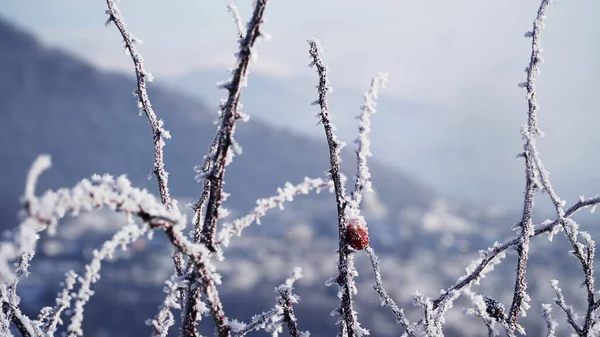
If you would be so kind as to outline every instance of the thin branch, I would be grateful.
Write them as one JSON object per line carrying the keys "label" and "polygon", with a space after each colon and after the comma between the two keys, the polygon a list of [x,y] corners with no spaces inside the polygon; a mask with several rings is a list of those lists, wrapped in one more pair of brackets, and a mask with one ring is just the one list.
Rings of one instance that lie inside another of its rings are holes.
{"label": "thin branch", "polygon": [[148,118],[152,130],[154,146],[154,165],[153,172],[157,179],[159,191],[162,203],[171,209],[174,205],[171,199],[168,187],[168,172],[164,169],[163,148],[165,144],[164,139],[169,139],[171,134],[163,128],[163,121],[158,119],[152,107],[147,90],[147,83],[152,81],[151,74],[146,71],[144,67],[142,55],[137,51],[136,44],[141,42],[133,36],[127,27],[114,0],[106,0],[108,8],[106,12],[109,16],[107,23],[114,23],[122,37],[126,48],[130,55],[134,65],[137,82],[137,88],[136,95],[138,99],[138,105]]}
{"label": "thin branch", "polygon": [[283,321],[287,326],[290,337],[300,337],[301,332],[298,327],[298,323],[294,311],[293,304],[298,303],[298,297],[292,293],[294,282],[302,277],[301,268],[297,267],[283,285],[276,288],[276,292],[278,292],[277,305],[282,308]]}
{"label": "thin branch", "polygon": [[[218,141],[211,168],[206,177],[210,182],[210,186],[206,214],[202,231],[202,241],[211,252],[216,252],[215,239],[216,228],[223,196],[222,188],[224,176],[235,126],[235,121],[243,117],[237,111],[242,90],[246,86],[247,78],[246,78],[255,42],[261,34],[260,27],[263,21],[263,15],[268,0],[256,0],[254,11],[244,38],[240,40],[238,55],[237,67],[233,72],[233,79],[222,86],[230,92],[228,98],[222,109],[222,122],[219,128]],[[230,334],[225,330],[224,322],[218,324],[220,333]]]}
{"label": "thin branch", "polygon": [[583,329],[579,325],[577,321],[578,319],[577,315],[574,311],[573,306],[567,305],[563,294],[561,289],[558,285],[559,282],[556,280],[552,280],[551,285],[556,295],[555,299],[555,303],[564,311],[567,317],[567,320],[570,325],[575,331],[578,335],[583,336]]}
{"label": "thin branch", "polygon": [[543,316],[546,323],[547,330],[546,331],[546,337],[556,337],[556,330],[558,326],[558,323],[553,319],[551,314],[552,310],[552,306],[549,304],[542,304],[542,316]]}
{"label": "thin branch", "polygon": [[104,242],[101,249],[92,251],[93,258],[91,262],[85,266],[86,273],[78,279],[81,284],[76,296],[76,300],[74,304],[73,314],[71,318],[71,323],[68,327],[68,337],[74,337],[83,336],[83,331],[82,327],[84,307],[89,301],[94,294],[91,288],[92,284],[96,282],[100,279],[100,271],[103,261],[112,257],[116,249],[120,246],[124,249],[128,245],[134,242],[146,233],[147,228],[140,228],[133,221],[113,235],[111,239]]}
{"label": "thin branch", "polygon": [[355,142],[359,145],[356,151],[357,159],[357,170],[354,190],[352,194],[352,199],[357,208],[361,204],[363,190],[370,192],[372,189],[370,180],[371,176],[368,165],[368,157],[372,156],[369,137],[371,130],[371,123],[370,119],[372,114],[376,112],[375,108],[377,104],[376,100],[378,97],[380,88],[384,88],[387,81],[388,74],[382,73],[372,79],[369,91],[364,94],[365,101],[361,108],[361,113],[357,118],[359,121],[359,135]]}
{"label": "thin branch", "polygon": [[[228,99],[221,107],[220,123],[216,136],[203,165],[201,179],[206,179],[203,192],[195,208],[195,222],[203,221],[203,225],[199,240],[212,253],[216,253],[215,234],[219,214],[224,197],[223,188],[223,182],[226,166],[229,162],[231,154],[230,149],[234,144],[233,136],[235,127],[235,122],[243,116],[237,111],[242,90],[246,86],[247,78],[246,78],[253,51],[254,44],[261,34],[260,27],[263,21],[263,15],[268,0],[257,0],[255,4],[254,11],[244,38],[240,40],[237,64],[236,68],[233,72],[233,78],[222,86],[229,91]],[[196,266],[201,282],[201,289],[205,296],[219,337],[228,337],[232,334],[220,300],[214,278],[209,275],[206,265]],[[196,331],[195,323],[198,316],[197,304],[200,294],[199,289],[195,291],[189,291],[185,311],[182,315],[185,324],[182,329],[187,334],[195,337]],[[203,220],[200,213],[203,209],[206,201],[206,213]],[[195,226],[194,240],[198,239],[198,226]]]}
{"label": "thin branch", "polygon": [[277,189],[277,195],[267,198],[257,200],[257,205],[251,213],[228,224],[225,224],[223,229],[219,234],[217,244],[226,246],[229,244],[230,238],[234,235],[240,236],[243,229],[249,226],[254,222],[260,225],[260,218],[267,214],[266,212],[275,208],[284,209],[284,203],[293,201],[296,196],[301,194],[305,195],[314,190],[318,194],[323,189],[327,188],[333,190],[333,183],[330,181],[324,181],[320,178],[313,179],[306,177],[302,183],[295,185],[288,183],[282,188]]}
{"label": "thin branch", "polygon": [[[34,337],[41,336],[42,333],[36,325],[34,325],[30,318],[21,312],[20,308],[18,307],[18,303],[13,302],[9,302],[8,290],[4,284],[0,284],[0,300],[2,315],[8,321],[14,325],[21,335],[23,337]],[[1,320],[5,322],[5,319]]]}
{"label": "thin branch", "polygon": [[372,247],[367,247],[366,250],[370,259],[373,269],[375,281],[374,289],[378,294],[380,298],[382,304],[389,308],[396,320],[404,329],[406,333],[409,337],[414,337],[415,335],[410,323],[407,318],[405,314],[403,309],[399,307],[396,303],[391,297],[383,285],[380,266],[378,257],[375,253]]}
{"label": "thin branch", "polygon": [[[151,82],[152,78],[151,74],[145,70],[142,56],[137,50],[136,43],[140,43],[127,28],[126,24],[114,0],[106,0],[108,8],[106,12],[109,17],[105,24],[114,23],[123,39],[127,50],[133,62],[137,81],[137,89],[136,94],[140,111],[140,115],[143,111],[149,120],[153,136],[154,150],[154,163],[153,172],[157,179],[158,188],[161,198],[161,202],[169,208],[176,207],[175,202],[171,199],[168,186],[168,173],[164,167],[164,159],[163,148],[165,144],[164,139],[170,139],[170,133],[163,128],[163,121],[158,119],[154,111],[149,98],[147,90],[147,81]],[[182,275],[184,266],[183,256],[180,253],[174,252],[173,259],[177,275]],[[186,292],[182,289],[180,293],[180,300],[183,302]]]}
{"label": "thin branch", "polygon": [[347,244],[346,235],[346,223],[345,214],[347,203],[348,202],[345,189],[343,185],[340,170],[340,154],[343,144],[334,133],[335,128],[332,124],[327,101],[327,95],[331,90],[327,74],[327,67],[324,65],[320,55],[321,47],[319,40],[315,38],[308,40],[310,48],[309,52],[312,59],[310,66],[315,66],[319,77],[319,83],[317,87],[319,97],[315,103],[320,106],[319,120],[323,124],[328,144],[330,156],[330,168],[329,172],[333,181],[336,198],[339,239],[339,248],[338,277],[336,281],[340,288],[341,296],[341,312],[342,324],[340,324],[340,336],[345,337],[345,336],[352,337],[356,336],[358,323],[355,316],[355,312],[353,308],[352,273],[349,271],[353,269],[352,261],[349,256],[350,250]]}
{"label": "thin branch", "polygon": [[62,285],[62,289],[56,299],[56,304],[47,314],[43,316],[43,319],[37,319],[41,322],[45,319],[42,329],[46,335],[53,336],[56,331],[58,324],[62,324],[62,321],[60,317],[63,311],[70,307],[72,298],[71,294],[77,279],[77,275],[72,269],[65,274],[65,280]]}
{"label": "thin branch", "polygon": [[[528,308],[527,299],[529,298],[526,292],[527,287],[526,274],[529,251],[529,241],[534,232],[532,220],[532,215],[534,204],[534,196],[535,190],[538,186],[536,182],[536,168],[541,169],[541,161],[538,155],[534,138],[538,132],[537,123],[537,106],[535,89],[536,77],[539,71],[538,66],[541,52],[540,39],[544,16],[550,1],[542,0],[533,25],[531,54],[530,63],[527,69],[527,79],[526,83],[528,107],[528,121],[522,132],[525,140],[525,149],[524,154],[526,165],[526,185],[522,219],[521,224],[521,237],[517,250],[518,256],[515,286],[512,303],[509,310],[508,323],[508,335],[512,336],[516,328],[520,311]],[[542,177],[545,182],[549,184],[548,180]]]}
{"label": "thin branch", "polygon": [[178,302],[178,297],[183,286],[179,285],[182,279],[173,274],[169,279],[165,281],[165,286],[163,290],[166,295],[159,309],[158,313],[154,319],[146,321],[146,324],[153,326],[153,337],[167,337],[169,329],[175,322],[174,316],[170,309],[172,308],[181,309],[181,305]]}
{"label": "thin branch", "polygon": [[243,39],[245,37],[245,33],[246,33],[243,26],[241,17],[238,6],[233,2],[227,6],[227,8],[231,13],[233,17],[236,27],[239,39]]}
{"label": "thin branch", "polygon": [[301,332],[298,328],[297,321],[293,309],[293,303],[297,303],[298,297],[292,293],[294,283],[302,277],[301,268],[296,267],[291,274],[286,280],[285,283],[275,288],[275,292],[278,293],[277,301],[274,308],[266,312],[253,316],[250,323],[246,323],[233,320],[230,325],[235,337],[241,337],[247,335],[250,331],[263,329],[268,332],[272,333],[279,330],[284,322],[287,326],[291,337],[308,336],[308,332]]}
{"label": "thin branch", "polygon": [[242,337],[255,330],[264,329],[270,321],[274,320],[274,318],[281,314],[281,308],[274,308],[267,312],[264,312],[258,315],[254,315],[251,322],[247,324],[245,323],[234,320],[231,323],[232,329],[235,337]]}
{"label": "thin branch", "polygon": [[[519,243],[520,237],[515,237],[517,238],[510,239],[501,244],[497,244],[489,248],[484,252],[482,257],[478,261],[477,265],[466,275],[460,278],[458,282],[443,293],[438,298],[434,300],[434,308],[437,308],[441,302],[447,298],[453,292],[461,289],[472,284],[476,280],[478,279],[485,268],[491,262],[500,254],[504,252],[508,249],[517,246]],[[565,211],[565,218],[570,217],[582,208],[596,205],[600,203],[600,197],[584,200],[580,200],[575,204]],[[559,220],[555,219],[554,221],[547,223],[536,225],[536,228],[532,237],[535,237],[545,233],[551,234],[560,224]],[[600,302],[594,307],[596,308],[600,307]]]}

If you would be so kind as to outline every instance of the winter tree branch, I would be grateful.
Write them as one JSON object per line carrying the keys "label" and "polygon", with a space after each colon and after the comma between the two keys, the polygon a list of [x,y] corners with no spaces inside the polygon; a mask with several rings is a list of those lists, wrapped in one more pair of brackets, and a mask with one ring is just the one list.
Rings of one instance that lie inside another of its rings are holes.
{"label": "winter tree branch", "polygon": [[330,159],[330,166],[329,173],[334,185],[337,208],[339,242],[338,255],[339,253],[338,270],[339,274],[335,282],[339,285],[341,296],[340,315],[342,320],[340,326],[340,337],[359,337],[369,333],[361,327],[354,309],[352,297],[356,290],[353,279],[356,273],[347,239],[346,227],[348,223],[346,216],[348,197],[342,182],[342,177],[340,167],[340,152],[344,145],[335,134],[335,128],[331,121],[327,99],[327,94],[332,90],[327,76],[327,69],[322,60],[320,54],[322,48],[319,39],[313,38],[308,40],[310,48],[309,52],[312,59],[310,66],[316,68],[319,77],[318,90],[318,100],[314,103],[320,107],[320,112],[317,116],[324,127],[329,149]]}

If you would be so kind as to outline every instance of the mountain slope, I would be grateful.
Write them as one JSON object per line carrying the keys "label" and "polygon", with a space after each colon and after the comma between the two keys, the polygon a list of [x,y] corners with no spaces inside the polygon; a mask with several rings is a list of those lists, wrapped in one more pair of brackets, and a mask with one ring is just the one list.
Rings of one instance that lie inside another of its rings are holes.
{"label": "mountain slope", "polygon": [[[101,72],[61,51],[43,47],[32,37],[14,28],[8,23],[0,21],[0,79],[0,142],[5,145],[0,150],[3,178],[0,182],[3,211],[13,211],[24,184],[27,169],[38,153],[51,153],[55,167],[42,177],[42,188],[70,185],[82,178],[95,173],[127,174],[135,183],[155,190],[155,182],[147,182],[146,178],[152,166],[152,146],[150,129],[146,118],[137,116],[136,102],[132,95],[135,85],[132,79],[122,75]],[[255,117],[248,122],[239,124],[236,136],[244,151],[227,170],[227,192],[233,193],[229,203],[235,208],[245,209],[253,206],[253,200],[270,195],[286,181],[296,182],[307,176],[322,176],[328,165],[328,159],[325,138],[313,140],[283,129],[275,129]],[[192,168],[200,163],[215,130],[212,120],[217,116],[213,110],[197,100],[152,85],[150,96],[156,112],[173,136],[165,146],[166,168],[170,173],[171,191],[177,197],[196,198],[201,187],[193,181],[194,173]],[[388,204],[396,208],[412,206],[426,209],[436,195],[431,189],[408,178],[401,173],[374,163],[372,169],[375,185]],[[347,150],[344,155],[349,176],[354,168],[352,154]]]}

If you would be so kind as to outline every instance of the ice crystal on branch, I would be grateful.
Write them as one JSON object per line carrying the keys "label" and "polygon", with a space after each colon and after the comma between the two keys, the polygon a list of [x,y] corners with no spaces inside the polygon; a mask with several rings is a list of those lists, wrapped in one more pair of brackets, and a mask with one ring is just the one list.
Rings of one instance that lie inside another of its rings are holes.
{"label": "ice crystal on branch", "polygon": [[[201,164],[194,169],[202,186],[198,200],[191,205],[194,211],[193,226],[189,233],[184,233],[186,219],[170,195],[163,153],[165,142],[171,136],[153,110],[147,90],[151,77],[136,46],[142,42],[131,34],[114,0],[106,0],[108,17],[106,24],[114,24],[123,39],[126,54],[132,59],[137,87],[133,93],[140,113],[146,115],[150,123],[154,153],[153,175],[157,178],[160,199],[141,189],[133,187],[125,176],[95,175],[71,187],[48,191],[38,196],[35,189],[38,176],[51,165],[50,156],[40,156],[34,163],[28,175],[22,200],[21,223],[0,242],[0,336],[11,336],[15,331],[26,337],[53,336],[63,323],[63,314],[70,313],[70,323],[64,325],[69,337],[83,336],[84,308],[94,293],[93,285],[100,280],[102,265],[120,247],[124,248],[143,235],[150,239],[154,230],[162,230],[173,248],[174,274],[164,282],[165,297],[156,316],[147,321],[156,337],[165,337],[176,320],[174,311],[179,311],[181,321],[180,336],[198,337],[197,324],[204,316],[211,316],[218,337],[243,336],[260,329],[277,337],[285,328],[291,337],[309,337],[308,331],[300,331],[294,307],[302,304],[294,286],[302,271],[296,268],[284,283],[275,287],[276,299],[274,308],[252,317],[247,323],[227,317],[219,296],[221,276],[212,261],[225,259],[224,250],[233,236],[241,236],[243,229],[260,220],[270,209],[281,208],[297,196],[326,189],[335,194],[338,227],[337,272],[324,285],[337,285],[340,304],[330,312],[338,317],[339,337],[358,337],[370,334],[359,322],[354,297],[358,292],[354,259],[365,251],[371,263],[374,279],[374,289],[382,305],[388,309],[399,324],[398,331],[403,336],[443,337],[447,314],[462,295],[473,305],[464,312],[481,318],[490,336],[499,336],[498,326],[510,337],[526,333],[518,318],[525,316],[531,300],[527,291],[527,264],[534,237],[547,233],[550,240],[559,233],[564,233],[584,278],[582,287],[586,294],[583,308],[572,305],[554,279],[550,284],[555,293],[554,304],[565,313],[569,329],[579,336],[596,336],[600,334],[600,301],[595,285],[595,261],[596,245],[590,234],[570,217],[587,206],[592,212],[600,201],[600,197],[579,200],[569,208],[554,189],[537,147],[537,136],[544,137],[538,126],[536,82],[542,62],[540,38],[544,20],[550,1],[542,0],[531,30],[524,35],[532,40],[525,81],[519,85],[526,90],[527,121],[521,130],[524,146],[518,157],[525,160],[525,194],[521,219],[511,223],[516,233],[514,237],[483,250],[454,283],[445,287],[437,297],[416,292],[414,298],[418,315],[412,323],[384,286],[380,261],[369,241],[367,223],[360,210],[363,191],[371,192],[371,174],[369,169],[371,116],[375,111],[379,90],[384,87],[387,77],[384,73],[373,79],[358,117],[357,160],[354,188],[348,195],[339,157],[344,144],[337,136],[328,103],[332,88],[322,56],[322,46],[316,38],[308,39],[311,64],[318,76],[317,98],[313,104],[319,108],[316,117],[324,129],[329,152],[329,165],[326,179],[308,179],[296,185],[287,183],[271,197],[258,200],[255,208],[247,215],[228,223],[220,223],[229,211],[224,207],[228,195],[223,189],[225,169],[242,150],[234,137],[236,121],[249,119],[241,110],[240,96],[248,81],[248,68],[257,58],[256,42],[267,34],[262,30],[266,0],[256,0],[249,22],[244,27],[237,4],[227,6],[233,17],[239,41],[235,66],[230,69],[231,78],[218,84],[228,95],[219,105],[215,135]],[[68,271],[52,306],[43,307],[36,319],[31,319],[22,311],[17,289],[21,279],[27,277],[42,231],[54,234],[61,218],[103,208],[126,214],[128,223],[93,252],[91,260],[81,275]],[[513,250],[518,254],[512,303],[508,309],[498,300],[475,292],[474,288]],[[538,224],[533,223],[534,192],[544,192],[553,204],[557,216]],[[547,327],[546,336],[556,336],[558,325],[551,316],[552,306],[544,303],[541,311]]]}

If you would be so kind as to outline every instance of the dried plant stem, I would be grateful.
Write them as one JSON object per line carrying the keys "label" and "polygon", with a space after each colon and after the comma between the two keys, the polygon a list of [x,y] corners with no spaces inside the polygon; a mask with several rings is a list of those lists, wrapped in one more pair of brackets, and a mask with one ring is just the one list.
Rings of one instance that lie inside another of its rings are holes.
{"label": "dried plant stem", "polygon": [[221,124],[219,128],[218,140],[212,166],[206,177],[210,182],[209,189],[209,193],[203,227],[201,240],[211,252],[216,252],[215,237],[216,228],[219,215],[219,209],[222,203],[223,183],[227,161],[228,153],[232,144],[232,138],[234,131],[235,121],[241,118],[237,110],[242,89],[246,84],[246,77],[250,63],[252,50],[257,39],[261,34],[260,27],[262,23],[264,11],[268,0],[257,0],[255,3],[254,11],[244,38],[240,40],[240,47],[238,53],[237,67],[233,72],[233,77],[230,82],[225,87],[229,92],[228,98],[222,109]]}
{"label": "dried plant stem", "polygon": [[349,272],[351,261],[349,257],[350,249],[347,244],[346,237],[346,229],[345,210],[347,202],[346,192],[342,182],[340,167],[341,158],[340,153],[342,146],[342,142],[334,135],[334,127],[331,121],[327,99],[327,95],[330,90],[327,75],[327,68],[323,63],[320,54],[320,42],[316,39],[308,40],[310,48],[309,52],[312,59],[311,66],[315,66],[317,70],[319,78],[318,88],[318,99],[316,103],[320,106],[319,118],[324,127],[329,149],[330,159],[330,168],[329,172],[334,185],[337,209],[339,240],[339,246],[338,251],[339,255],[338,268],[339,273],[336,282],[340,287],[342,292],[340,309],[343,322],[340,326],[342,336],[352,337],[356,336],[355,328],[356,322],[354,315],[352,292],[350,284],[352,277]]}

